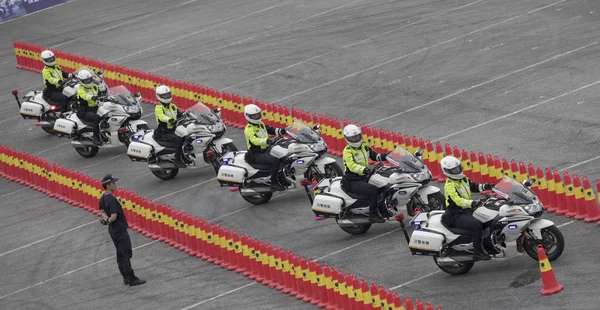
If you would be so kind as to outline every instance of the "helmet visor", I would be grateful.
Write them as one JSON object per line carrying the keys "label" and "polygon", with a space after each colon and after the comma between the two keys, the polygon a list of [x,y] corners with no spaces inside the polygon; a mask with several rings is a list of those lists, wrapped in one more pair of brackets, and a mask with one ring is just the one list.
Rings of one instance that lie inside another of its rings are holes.
{"label": "helmet visor", "polygon": [[463,172],[463,168],[462,164],[458,166],[451,169],[447,169],[447,170],[450,174],[454,174],[457,175]]}
{"label": "helmet visor", "polygon": [[261,118],[261,113],[259,112],[260,113],[251,114],[247,114],[250,119],[255,120],[260,120]]}
{"label": "helmet visor", "polygon": [[43,59],[44,61],[50,63],[55,62],[56,59],[55,56],[51,56],[53,57],[45,58]]}
{"label": "helmet visor", "polygon": [[348,137],[346,137],[347,140],[352,143],[356,143],[361,141],[362,139],[362,134],[359,134],[354,136]]}
{"label": "helmet visor", "polygon": [[88,78],[84,79],[81,80],[82,85],[83,84],[88,85],[92,83],[93,82],[93,78],[91,77]]}
{"label": "helmet visor", "polygon": [[167,92],[169,93],[159,94],[158,93],[158,97],[162,99],[171,99],[172,97],[172,96],[171,92]]}

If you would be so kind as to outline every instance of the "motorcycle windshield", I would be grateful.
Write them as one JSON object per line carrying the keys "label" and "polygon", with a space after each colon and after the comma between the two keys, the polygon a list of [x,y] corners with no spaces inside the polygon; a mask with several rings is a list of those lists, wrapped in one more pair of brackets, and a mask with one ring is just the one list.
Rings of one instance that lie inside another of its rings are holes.
{"label": "motorcycle windshield", "polygon": [[213,125],[217,124],[220,120],[218,116],[214,114],[212,110],[209,107],[199,102],[187,109],[186,112],[189,116],[197,121],[203,125]]}
{"label": "motorcycle windshield", "polygon": [[96,85],[99,85],[102,81],[102,79],[91,69],[86,66],[81,66],[77,71],[77,77],[81,70],[86,70],[92,74],[93,80]]}
{"label": "motorcycle windshield", "polygon": [[286,133],[293,137],[300,142],[307,143],[318,143],[321,139],[320,135],[317,133],[309,126],[305,123],[299,120],[295,120],[294,123],[286,128]]}
{"label": "motorcycle windshield", "polygon": [[107,99],[115,103],[125,106],[133,106],[137,105],[137,101],[129,90],[123,85],[118,85],[120,86],[113,87],[109,89]]}
{"label": "motorcycle windshield", "polygon": [[425,164],[406,149],[398,145],[386,158],[388,162],[400,168],[403,168],[405,172],[412,173],[417,173],[422,171],[426,169]]}
{"label": "motorcycle windshield", "polygon": [[535,194],[518,181],[510,177],[505,175],[502,181],[495,185],[492,191],[505,198],[517,204],[529,204],[534,202],[533,198],[535,197]]}

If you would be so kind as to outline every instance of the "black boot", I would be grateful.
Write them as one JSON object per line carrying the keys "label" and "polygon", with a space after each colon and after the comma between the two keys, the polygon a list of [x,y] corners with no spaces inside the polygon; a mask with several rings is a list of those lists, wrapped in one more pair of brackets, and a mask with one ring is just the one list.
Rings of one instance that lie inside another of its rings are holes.
{"label": "black boot", "polygon": [[278,181],[274,180],[271,180],[271,189],[275,191],[284,191],[285,189],[285,187],[281,186]]}
{"label": "black boot", "polygon": [[129,284],[131,280],[127,277],[123,276],[123,281],[125,285],[129,285]]}
{"label": "black boot", "polygon": [[97,145],[102,145],[102,142],[99,137],[95,136],[92,137],[92,142]]}
{"label": "black boot", "polygon": [[483,253],[481,249],[474,249],[473,253],[473,257],[476,261],[483,260],[489,260],[491,259],[489,255],[484,253]]}
{"label": "black boot", "polygon": [[141,285],[146,283],[146,281],[144,280],[139,279],[137,276],[133,275],[129,277],[128,278],[128,285],[133,286]]}
{"label": "black boot", "polygon": [[369,215],[369,218],[370,222],[375,223],[385,223],[385,219],[382,218],[380,214],[376,211],[371,211]]}

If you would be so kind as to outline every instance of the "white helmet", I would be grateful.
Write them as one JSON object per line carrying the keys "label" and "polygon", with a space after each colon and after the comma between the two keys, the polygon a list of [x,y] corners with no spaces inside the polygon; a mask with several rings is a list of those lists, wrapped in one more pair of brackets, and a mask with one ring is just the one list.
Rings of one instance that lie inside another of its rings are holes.
{"label": "white helmet", "polygon": [[464,170],[460,160],[453,156],[446,156],[440,162],[442,170],[443,170],[443,174],[452,179],[457,180],[461,180],[463,177],[463,172]]}
{"label": "white helmet", "polygon": [[161,85],[156,88],[156,96],[159,101],[164,104],[168,104],[171,103],[172,98],[172,94],[171,93],[170,88],[164,85]]}
{"label": "white helmet", "polygon": [[53,52],[49,50],[44,50],[43,52],[42,50],[41,56],[43,63],[48,66],[53,66],[56,64],[56,60],[55,56]]}
{"label": "white helmet", "polygon": [[261,122],[262,116],[261,110],[257,105],[253,104],[250,104],[245,106],[244,111],[244,115],[248,122],[252,123],[253,124],[258,124]]}
{"label": "white helmet", "polygon": [[344,137],[347,143],[351,146],[356,148],[360,147],[363,142],[362,140],[362,136],[360,128],[357,126],[352,124],[348,124],[350,125],[345,126],[343,130]]}
{"label": "white helmet", "polygon": [[81,69],[77,75],[77,76],[82,85],[88,88],[92,87],[93,83],[93,77],[91,73],[87,70],[83,69],[82,71]]}

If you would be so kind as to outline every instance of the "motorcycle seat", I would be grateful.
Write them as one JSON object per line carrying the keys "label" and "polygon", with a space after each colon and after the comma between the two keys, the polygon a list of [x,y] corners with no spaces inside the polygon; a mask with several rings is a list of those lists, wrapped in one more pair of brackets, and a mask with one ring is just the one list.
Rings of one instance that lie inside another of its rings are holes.
{"label": "motorcycle seat", "polygon": [[368,200],[369,198],[368,196],[364,195],[357,194],[349,191],[345,190],[342,188],[343,191],[349,196],[354,199],[363,200]]}
{"label": "motorcycle seat", "polygon": [[467,230],[460,228],[452,226],[448,226],[443,223],[442,224],[443,226],[450,231],[455,234],[460,235],[467,235],[471,236],[472,234],[473,233],[469,230]]}
{"label": "motorcycle seat", "polygon": [[253,162],[254,163],[248,163],[250,166],[258,170],[270,170],[271,168],[271,166],[269,165],[261,164]]}

